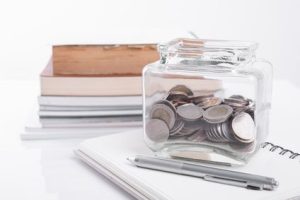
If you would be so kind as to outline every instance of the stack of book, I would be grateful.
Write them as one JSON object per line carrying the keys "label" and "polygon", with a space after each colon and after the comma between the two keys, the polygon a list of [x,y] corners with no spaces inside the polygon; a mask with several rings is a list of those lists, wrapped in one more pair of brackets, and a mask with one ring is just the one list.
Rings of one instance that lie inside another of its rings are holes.
{"label": "stack of book", "polygon": [[30,120],[25,127],[25,133],[21,134],[22,139],[42,139],[71,137],[94,136],[106,133],[121,131],[138,127],[142,125],[142,84],[141,75],[142,69],[146,64],[156,61],[159,57],[154,44],[142,44],[124,45],[61,45],[53,46],[53,52],[52,57],[40,76],[41,89],[41,93],[38,99],[39,109]]}

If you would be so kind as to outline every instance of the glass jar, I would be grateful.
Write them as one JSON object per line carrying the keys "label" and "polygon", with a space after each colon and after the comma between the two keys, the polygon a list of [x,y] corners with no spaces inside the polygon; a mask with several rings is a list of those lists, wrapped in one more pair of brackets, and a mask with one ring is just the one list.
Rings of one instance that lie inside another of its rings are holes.
{"label": "glass jar", "polygon": [[245,164],[249,159],[259,149],[260,145],[265,139],[268,133],[269,113],[271,102],[272,78],[272,67],[270,63],[255,57],[256,43],[239,41],[206,40],[194,39],[176,39],[170,42],[158,45],[158,50],[160,54],[160,60],[154,63],[148,64],[143,71],[143,104],[144,138],[147,145],[160,156],[164,156],[199,161],[226,164]]}

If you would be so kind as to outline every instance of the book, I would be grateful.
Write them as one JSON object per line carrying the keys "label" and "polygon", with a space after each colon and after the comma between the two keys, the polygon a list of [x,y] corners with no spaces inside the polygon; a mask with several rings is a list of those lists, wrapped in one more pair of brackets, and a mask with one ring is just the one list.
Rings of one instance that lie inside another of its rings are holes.
{"label": "book", "polygon": [[[65,75],[66,76],[58,75],[54,75],[53,71],[52,60],[50,60],[48,64],[41,74],[40,78],[41,84],[41,95],[44,96],[141,96],[142,92],[142,80],[141,76],[93,76]],[[157,82],[157,84],[153,84],[153,87],[146,92],[150,95],[158,91],[167,91],[176,85],[183,84],[196,91],[211,93],[222,89],[222,83],[220,80],[212,79],[208,79],[198,76],[190,77],[187,80],[185,76],[181,76],[175,73],[173,74],[163,75],[164,81],[163,83],[161,82],[162,74],[158,74],[158,76],[153,78],[152,82]]]}
{"label": "book", "polygon": [[44,128],[32,130],[25,129],[20,135],[21,140],[44,140],[63,139],[84,138],[89,138],[106,135],[117,133],[121,131],[134,129],[141,126],[135,126],[133,127],[105,127],[99,128],[99,127],[80,128],[74,127],[76,128]]}
{"label": "book", "polygon": [[32,140],[51,139],[74,138],[83,138],[94,137],[108,134],[112,133],[116,133],[121,131],[134,129],[142,126],[142,119],[141,115],[135,116],[106,117],[88,117],[58,118],[39,118],[36,112],[31,112],[31,116],[29,116],[27,121],[25,127],[24,131],[20,135],[22,140]]}
{"label": "book", "polygon": [[39,112],[39,117],[84,117],[117,116],[123,116],[142,115],[142,100],[141,96],[107,96],[103,97],[75,96],[38,96],[38,102],[40,107]]}
{"label": "book", "polygon": [[39,105],[46,106],[64,106],[66,107],[71,106],[75,107],[79,106],[86,107],[116,107],[120,106],[127,107],[142,107],[142,97],[140,96],[99,96],[95,97],[85,96],[40,96],[39,95],[38,100]]}
{"label": "book", "polygon": [[85,75],[116,76],[141,76],[142,70],[146,64],[159,60],[159,55],[156,49],[156,44],[112,44],[110,45],[106,44],[104,45],[53,45],[53,71],[55,75]]}
{"label": "book", "polygon": [[260,199],[286,199],[291,198],[290,193],[291,189],[300,188],[299,158],[289,159],[277,152],[273,152],[268,149],[275,147],[266,145],[264,149],[260,149],[247,165],[231,168],[223,166],[222,168],[255,174],[272,177],[279,181],[279,187],[274,191],[258,191],[205,181],[200,178],[186,176],[135,167],[130,164],[126,159],[137,154],[150,155],[154,154],[145,144],[143,140],[143,129],[137,129],[112,135],[90,139],[83,141],[75,152],[83,161],[136,198],[139,199],[158,199],[162,200],[167,199],[179,200],[184,199],[227,199],[236,200],[243,199],[247,200]]}
{"label": "book", "polygon": [[61,106],[43,105],[39,105],[40,111],[101,111],[118,110],[138,110],[142,110],[142,106]]}
{"label": "book", "polygon": [[55,75],[53,72],[52,58],[43,71],[40,76],[41,95],[45,96],[49,95],[50,96],[127,96],[142,95],[142,83],[141,76],[105,76],[107,77],[99,76],[87,76],[73,75],[67,76]]}
{"label": "book", "polygon": [[95,128],[112,127],[116,127],[137,126],[142,126],[142,116],[140,115],[134,115],[132,116],[128,115],[124,115],[126,116],[116,117],[117,116],[109,117],[90,117],[58,118],[40,118],[31,122],[28,123],[27,126],[28,129],[51,128],[73,128],[77,127],[82,128],[87,128],[91,127]]}
{"label": "book", "polygon": [[57,110],[53,111],[45,110],[41,110],[38,112],[40,117],[88,117],[115,116],[121,116],[142,115],[142,110],[140,109],[136,110],[96,110],[84,111],[86,110],[78,111],[61,111]]}

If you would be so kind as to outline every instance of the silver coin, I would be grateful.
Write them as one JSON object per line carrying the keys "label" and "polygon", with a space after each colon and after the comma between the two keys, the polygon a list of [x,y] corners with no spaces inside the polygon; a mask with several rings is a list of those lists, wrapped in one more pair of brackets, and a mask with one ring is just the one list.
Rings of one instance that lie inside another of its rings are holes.
{"label": "silver coin", "polygon": [[222,127],[222,123],[218,124],[216,124],[216,129],[223,141],[227,142],[231,141],[227,138],[226,133],[224,133],[221,127]]}
{"label": "silver coin", "polygon": [[224,135],[228,140],[228,141],[232,142],[235,141],[234,136],[233,138],[232,133],[229,129],[229,124],[225,122],[221,124],[221,128],[222,132]]}
{"label": "silver coin", "polygon": [[167,100],[160,100],[154,103],[157,104],[163,104],[169,107],[176,113],[176,109],[172,102],[171,102]]}
{"label": "silver coin", "polygon": [[171,101],[188,101],[189,99],[189,98],[186,93],[179,91],[172,91],[171,93],[170,91],[166,99],[166,100]]}
{"label": "silver coin", "polygon": [[169,129],[173,128],[174,125],[176,120],[176,114],[173,110],[173,109],[168,106],[164,104],[158,103],[159,104],[155,104],[151,107],[150,114],[150,118],[155,119],[160,119],[162,120],[168,125]]}
{"label": "silver coin", "polygon": [[245,97],[241,95],[233,95],[228,98],[231,98],[236,99],[245,100]]}
{"label": "silver coin", "polygon": [[211,132],[214,136],[216,139],[216,141],[221,142],[222,142],[222,137],[221,139],[220,135],[216,129],[216,125],[212,125],[211,128]]}
{"label": "silver coin", "polygon": [[195,121],[185,121],[185,126],[190,128],[191,129],[197,130],[202,128],[203,126],[204,128],[205,122],[202,120],[197,120]]}
{"label": "silver coin", "polygon": [[220,142],[218,138],[213,134],[211,130],[206,133],[207,135],[207,139],[213,142]]}
{"label": "silver coin", "polygon": [[252,118],[248,113],[242,112],[233,118],[232,123],[232,128],[235,138],[241,142],[245,143],[249,143],[255,140],[256,134],[256,129],[255,124]]}
{"label": "silver coin", "polygon": [[204,111],[203,116],[203,117],[207,122],[212,123],[221,123],[225,121],[230,117],[233,112],[233,108],[227,105],[218,105],[216,106],[211,107]]}
{"label": "silver coin", "polygon": [[196,130],[197,132],[197,130],[190,128],[186,126],[185,126],[179,131],[178,135],[181,136],[185,136],[193,134]]}
{"label": "silver coin", "polygon": [[191,141],[199,143],[203,141],[207,138],[207,136],[204,130],[205,129],[199,129],[199,130],[192,134],[192,135],[186,138],[190,141]]}
{"label": "silver coin", "polygon": [[215,90],[195,90],[194,92],[193,90],[194,96],[195,97],[210,97],[214,96],[216,92],[219,92]]}
{"label": "silver coin", "polygon": [[213,94],[206,94],[208,95],[195,96],[189,97],[189,100],[195,104],[195,105],[198,104],[206,99],[213,97]]}
{"label": "silver coin", "polygon": [[243,107],[248,105],[249,103],[247,100],[234,98],[227,98],[223,100],[224,104],[226,104],[233,107]]}
{"label": "silver coin", "polygon": [[250,108],[246,106],[243,107],[240,107],[234,108],[234,111],[235,115],[236,115],[242,112],[245,112]]}
{"label": "silver coin", "polygon": [[185,124],[184,123],[182,120],[176,120],[174,127],[170,130],[170,135],[172,136],[178,134],[183,128]]}
{"label": "silver coin", "polygon": [[219,141],[222,142],[228,142],[231,140],[228,140],[228,139],[222,131],[221,126],[221,124],[216,124],[214,129],[215,131],[218,135]]}
{"label": "silver coin", "polygon": [[170,93],[175,92],[182,92],[186,94],[188,96],[193,96],[193,94],[192,90],[187,87],[184,85],[176,85],[176,86],[170,89],[169,91]]}
{"label": "silver coin", "polygon": [[146,134],[149,139],[154,142],[156,142],[158,143],[167,141],[169,137],[169,129],[167,124],[163,121],[159,119],[151,119],[147,122],[146,127]]}
{"label": "silver coin", "polygon": [[214,106],[219,105],[222,103],[222,99],[218,97],[208,97],[210,98],[205,98],[196,105],[204,109]]}
{"label": "silver coin", "polygon": [[202,117],[204,110],[201,108],[191,103],[187,104],[185,104],[178,107],[177,108],[177,114],[184,119],[188,121],[194,121],[200,119]]}
{"label": "silver coin", "polygon": [[187,103],[188,102],[179,100],[176,100],[172,101],[172,103],[174,106],[176,108],[182,105],[187,104]]}
{"label": "silver coin", "polygon": [[214,128],[214,124],[210,124],[208,127],[207,131],[206,129],[207,139],[214,142],[220,142],[219,138],[218,133],[215,132]]}

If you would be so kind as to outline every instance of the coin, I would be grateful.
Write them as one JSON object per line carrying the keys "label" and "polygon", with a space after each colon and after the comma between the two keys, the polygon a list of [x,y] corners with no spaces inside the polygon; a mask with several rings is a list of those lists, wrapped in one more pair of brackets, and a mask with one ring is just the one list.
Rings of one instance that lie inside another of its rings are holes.
{"label": "coin", "polygon": [[228,140],[230,142],[234,142],[235,140],[232,134],[232,132],[229,127],[229,124],[231,124],[231,121],[227,123],[226,122],[222,123],[220,129],[221,127],[221,130],[224,135]]}
{"label": "coin", "polygon": [[255,124],[252,118],[248,113],[242,112],[233,118],[232,123],[232,128],[235,138],[241,142],[245,143],[249,143],[251,142],[255,139],[256,135],[256,133]]}
{"label": "coin", "polygon": [[243,100],[245,100],[245,97],[241,95],[233,95],[228,98],[231,98]]}
{"label": "coin", "polygon": [[185,104],[188,102],[179,100],[175,100],[173,102],[172,100],[172,104],[175,106],[173,107],[177,107]]}
{"label": "coin", "polygon": [[200,129],[194,133],[190,136],[187,137],[188,140],[191,141],[199,143],[203,141],[207,138],[207,136],[204,129]]}
{"label": "coin", "polygon": [[204,109],[214,106],[219,105],[222,103],[222,99],[218,97],[210,97],[206,98],[203,98],[202,101],[201,101],[196,105]]}
{"label": "coin", "polygon": [[210,124],[208,129],[207,132],[207,138],[212,141],[217,142],[228,142],[231,140],[225,136],[227,135],[223,132],[223,131],[221,127],[222,126],[221,122],[220,124]]}
{"label": "coin", "polygon": [[177,108],[177,114],[185,120],[190,121],[194,121],[201,118],[203,114],[203,109],[191,103],[187,104],[185,104],[178,107]]}
{"label": "coin", "polygon": [[173,110],[173,109],[166,105],[161,103],[156,104],[152,105],[150,112],[150,118],[155,119],[159,119],[163,120],[168,126],[170,130],[174,125],[176,120],[176,114]]}
{"label": "coin", "polygon": [[227,105],[218,105],[216,106],[211,107],[204,111],[203,116],[203,117],[207,122],[212,123],[220,123],[225,121],[230,117],[233,112],[233,108]]}
{"label": "coin", "polygon": [[233,107],[243,107],[248,105],[249,103],[247,100],[234,98],[225,98],[224,100],[224,104],[226,104]]}
{"label": "coin", "polygon": [[218,140],[216,136],[213,132],[210,126],[209,129],[206,130],[207,139],[213,142],[218,142]]}
{"label": "coin", "polygon": [[188,101],[189,99],[188,95],[184,92],[180,91],[172,91],[174,92],[169,92],[168,96],[167,96],[166,100],[171,101]]}
{"label": "coin", "polygon": [[193,134],[196,130],[197,132],[197,130],[189,128],[190,127],[184,127],[179,131],[178,135],[181,136],[185,136]]}
{"label": "coin", "polygon": [[189,121],[185,121],[185,126],[190,128],[191,129],[197,130],[202,128],[203,127],[204,127],[206,122],[205,121],[200,119],[201,120]]}
{"label": "coin", "polygon": [[216,124],[216,128],[215,128],[217,133],[218,133],[224,142],[229,142],[230,140],[225,136],[227,136],[226,133],[224,133],[221,127],[222,127],[222,123],[218,124]]}
{"label": "coin", "polygon": [[217,136],[213,133],[212,129],[211,131],[207,133],[207,136],[208,140],[209,140],[213,142],[219,142],[217,143],[222,142],[224,141],[220,140],[220,138],[216,137]]}
{"label": "coin", "polygon": [[184,85],[176,85],[176,86],[170,89],[169,91],[170,93],[177,92],[182,92],[188,96],[193,96],[193,94],[192,90],[187,87]]}
{"label": "coin", "polygon": [[205,95],[201,95],[189,97],[189,99],[192,103],[197,104],[201,102],[202,102],[204,99],[209,98],[214,96],[211,94],[207,94]]}
{"label": "coin", "polygon": [[163,121],[159,119],[151,119],[147,122],[146,127],[146,133],[149,139],[154,142],[165,142],[169,137],[169,129],[167,124]]}
{"label": "coin", "polygon": [[184,123],[182,120],[176,120],[174,127],[170,130],[170,136],[173,136],[179,133],[183,128],[185,124]]}
{"label": "coin", "polygon": [[172,102],[171,102],[167,100],[160,100],[154,103],[157,104],[163,104],[169,107],[175,112],[176,112],[176,109]]}
{"label": "coin", "polygon": [[235,115],[236,115],[242,112],[245,112],[250,108],[246,106],[243,107],[240,107],[234,108],[234,111]]}
{"label": "coin", "polygon": [[232,149],[244,153],[250,153],[255,150],[256,138],[256,129],[254,121],[254,117],[255,105],[254,101],[238,94],[232,95],[225,99],[215,96],[218,93],[210,91],[193,91],[184,85],[175,85],[167,94],[163,99],[154,103],[151,107],[149,113],[150,120],[146,124],[146,130],[149,139],[155,142],[164,142],[168,140],[184,142],[186,140],[193,142],[200,143],[205,140],[215,143],[228,143]]}

